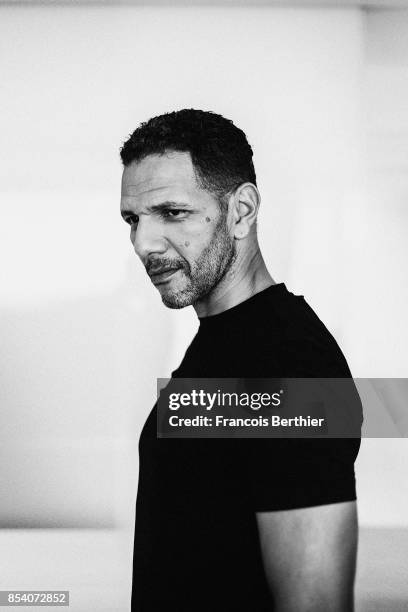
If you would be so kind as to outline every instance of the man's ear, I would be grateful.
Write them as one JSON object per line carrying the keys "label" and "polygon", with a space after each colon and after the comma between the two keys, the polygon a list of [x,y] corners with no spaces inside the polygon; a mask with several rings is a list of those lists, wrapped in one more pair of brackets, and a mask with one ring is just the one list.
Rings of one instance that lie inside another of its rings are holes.
{"label": "man's ear", "polygon": [[232,196],[233,200],[232,205],[234,228],[234,238],[238,240],[245,238],[249,233],[256,221],[260,202],[260,195],[255,185],[248,182],[249,183],[244,183],[238,187]]}

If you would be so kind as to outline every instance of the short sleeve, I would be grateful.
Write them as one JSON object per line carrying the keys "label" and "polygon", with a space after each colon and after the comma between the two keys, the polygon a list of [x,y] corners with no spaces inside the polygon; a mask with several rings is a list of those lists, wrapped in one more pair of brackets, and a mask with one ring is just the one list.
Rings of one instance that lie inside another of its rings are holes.
{"label": "short sleeve", "polygon": [[356,500],[356,491],[354,465],[360,446],[360,438],[334,438],[320,439],[296,438],[286,439],[277,438],[266,439],[249,439],[242,447],[245,476],[251,509],[256,512],[285,510],[350,501]]}
{"label": "short sleeve", "polygon": [[[356,500],[356,488],[354,464],[360,448],[361,441],[360,437],[324,438],[275,438],[247,439],[242,447],[243,472],[247,480],[246,484],[251,508],[255,511],[276,511],[351,501]],[[302,299],[300,311],[286,331],[281,344],[281,359],[285,378],[349,378],[354,389],[354,384],[345,358],[336,341],[310,307]],[[362,421],[359,399],[354,404],[357,427],[352,431],[357,431]]]}

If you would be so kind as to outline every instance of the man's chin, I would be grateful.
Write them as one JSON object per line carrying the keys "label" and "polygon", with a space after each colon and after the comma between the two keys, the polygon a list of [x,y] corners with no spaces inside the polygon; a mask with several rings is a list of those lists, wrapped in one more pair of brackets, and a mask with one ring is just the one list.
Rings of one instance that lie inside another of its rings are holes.
{"label": "man's chin", "polygon": [[188,285],[183,287],[173,287],[171,290],[169,286],[165,287],[164,285],[159,291],[160,291],[162,301],[165,306],[172,309],[181,309],[191,305],[195,302],[196,298],[195,291],[194,293]]}
{"label": "man's chin", "polygon": [[173,309],[181,309],[190,305],[193,303],[193,298],[189,298],[188,296],[184,295],[180,292],[181,293],[162,293],[161,296],[163,304],[167,307]]}

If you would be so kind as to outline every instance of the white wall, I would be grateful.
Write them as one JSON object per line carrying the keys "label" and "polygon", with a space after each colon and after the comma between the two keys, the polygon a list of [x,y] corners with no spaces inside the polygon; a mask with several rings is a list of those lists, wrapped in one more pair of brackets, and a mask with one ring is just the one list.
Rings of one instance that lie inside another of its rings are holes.
{"label": "white wall", "polygon": [[[72,526],[121,524],[132,525],[137,471],[137,435],[154,401],[156,376],[166,376],[176,366],[197,325],[192,309],[175,313],[165,309],[132,252],[127,230],[119,216],[119,145],[139,122],[159,113],[187,106],[221,112],[245,130],[253,147],[262,200],[260,239],[272,275],[308,300],[341,343],[356,376],[403,376],[406,369],[406,331],[403,327],[404,294],[396,266],[404,251],[405,209],[395,203],[391,218],[382,209],[374,218],[365,182],[363,105],[375,113],[370,86],[363,90],[367,77],[364,18],[359,9],[156,8],[106,7],[1,7],[0,46],[2,85],[0,192],[1,199],[0,250],[4,273],[0,288],[2,324],[0,432],[2,453],[0,479],[7,496],[0,508],[0,525]],[[385,482],[373,481],[372,459],[378,446],[364,448],[358,461],[362,496],[360,517],[363,524],[402,524],[407,514],[407,500],[392,514],[387,506],[373,508],[372,501],[385,494]],[[380,262],[390,279],[397,278],[392,299],[378,298],[378,277],[369,262]],[[392,232],[392,241],[377,243],[381,218]],[[384,469],[394,469],[394,450],[384,457]],[[397,458],[407,455],[405,445]]]}
{"label": "white wall", "polygon": [[[352,336],[358,333],[360,345],[352,349],[354,368],[360,376],[408,378],[408,328],[406,317],[408,298],[408,244],[407,239],[408,215],[408,11],[369,11],[364,22],[364,73],[361,85],[362,96],[361,123],[364,136],[364,173],[366,196],[357,209],[346,209],[344,219],[350,229],[349,260],[353,262],[355,272],[351,286],[351,297],[346,314],[348,324],[345,337],[345,346],[357,345]],[[360,514],[363,524],[408,526],[408,498],[405,485],[408,460],[408,445],[405,439],[363,440],[364,450],[358,460]],[[406,398],[402,409],[406,412]]]}

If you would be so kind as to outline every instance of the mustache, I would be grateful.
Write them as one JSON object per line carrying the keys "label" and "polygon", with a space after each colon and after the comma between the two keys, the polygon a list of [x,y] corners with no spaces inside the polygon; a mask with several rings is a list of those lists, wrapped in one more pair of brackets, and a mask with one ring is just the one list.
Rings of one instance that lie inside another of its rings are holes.
{"label": "mustache", "polygon": [[145,266],[146,271],[149,276],[169,271],[170,270],[175,270],[185,268],[185,262],[178,260],[167,258],[148,260]]}

